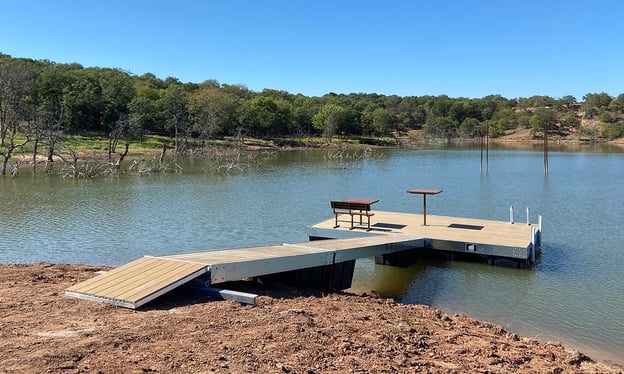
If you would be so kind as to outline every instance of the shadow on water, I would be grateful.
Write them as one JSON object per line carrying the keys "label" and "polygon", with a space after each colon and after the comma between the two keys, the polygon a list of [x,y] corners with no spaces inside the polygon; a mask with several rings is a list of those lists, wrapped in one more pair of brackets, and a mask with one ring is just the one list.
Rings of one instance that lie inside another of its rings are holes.
{"label": "shadow on water", "polygon": [[385,297],[390,297],[407,304],[420,304],[435,306],[439,295],[443,294],[445,299],[449,294],[449,290],[462,288],[472,283],[481,282],[483,278],[490,278],[495,279],[505,277],[519,278],[517,282],[526,282],[526,278],[534,275],[534,268],[518,269],[515,262],[498,262],[496,266],[489,265],[481,260],[475,259],[449,260],[447,256],[436,251],[422,251],[417,261],[406,267],[400,267],[376,264],[373,258],[361,259],[357,261],[352,288],[348,291],[359,293],[370,293]]}
{"label": "shadow on water", "polygon": [[[449,310],[461,310],[464,303],[471,303],[480,300],[487,303],[489,298],[493,302],[508,299],[512,304],[514,300],[525,298],[520,294],[528,290],[518,286],[530,282],[535,276],[535,271],[531,269],[519,269],[515,267],[499,266],[494,266],[482,263],[461,261],[447,261],[433,258],[421,260],[421,268],[401,295],[400,302],[408,304],[422,304]],[[513,289],[513,295],[508,292]]]}

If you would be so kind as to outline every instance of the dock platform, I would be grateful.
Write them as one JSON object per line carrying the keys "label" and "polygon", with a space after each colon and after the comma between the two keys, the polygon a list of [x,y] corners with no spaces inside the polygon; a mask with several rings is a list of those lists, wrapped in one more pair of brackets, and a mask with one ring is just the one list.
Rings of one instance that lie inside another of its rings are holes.
{"label": "dock platform", "polygon": [[165,256],[146,256],[68,288],[66,294],[73,297],[103,302],[127,308],[135,309],[164,294],[200,276],[207,286],[243,279],[264,276],[274,276],[298,286],[338,290],[350,288],[356,259],[374,256],[381,264],[404,266],[422,248],[437,250],[449,253],[467,253],[494,259],[510,259],[519,263],[530,263],[534,258],[541,234],[541,224],[525,224],[441,216],[428,216],[428,224],[423,226],[423,216],[415,214],[375,211],[370,225],[351,228],[351,220],[332,218],[308,227],[309,242],[169,255]]}
{"label": "dock platform", "polygon": [[346,218],[338,221],[340,227],[334,228],[335,222],[334,218],[318,223],[309,227],[308,234],[311,239],[334,239],[378,235],[405,236],[421,238],[425,243],[424,248],[445,251],[449,253],[466,253],[487,256],[493,260],[500,259],[507,259],[524,262],[532,262],[541,237],[541,218],[539,224],[516,223],[468,218],[427,215],[427,225],[423,225],[423,215],[418,214],[380,211],[376,211],[369,232],[363,226],[350,230],[350,222]]}

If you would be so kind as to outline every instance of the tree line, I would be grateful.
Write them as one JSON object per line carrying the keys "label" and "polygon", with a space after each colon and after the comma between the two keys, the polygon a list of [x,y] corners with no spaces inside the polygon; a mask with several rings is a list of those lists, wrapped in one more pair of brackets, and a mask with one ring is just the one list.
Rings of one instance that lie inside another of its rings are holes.
{"label": "tree line", "polygon": [[[149,73],[138,76],[115,68],[84,67],[77,63],[67,64],[13,57],[0,53],[0,152],[3,174],[14,151],[29,144],[34,160],[40,152],[51,162],[63,137],[76,134],[105,134],[109,139],[109,157],[120,141],[127,143],[150,134],[169,135],[176,152],[182,153],[191,145],[225,137],[285,138],[299,140],[309,137],[322,137],[329,141],[336,136],[378,138],[400,136],[419,129],[428,137],[449,139],[462,138],[497,137],[514,128],[527,128],[538,137],[544,130],[561,132],[580,131],[594,137],[615,138],[624,136],[624,94],[613,97],[605,93],[588,93],[579,104],[573,95],[556,99],[546,96],[508,99],[496,94],[480,98],[451,98],[447,96],[401,96],[362,93],[342,94],[329,93],[318,98],[269,89],[255,92],[242,85],[222,84],[213,79],[200,83],[183,83],[173,76],[162,80]],[[581,127],[581,119],[593,119],[601,123],[600,133]]]}

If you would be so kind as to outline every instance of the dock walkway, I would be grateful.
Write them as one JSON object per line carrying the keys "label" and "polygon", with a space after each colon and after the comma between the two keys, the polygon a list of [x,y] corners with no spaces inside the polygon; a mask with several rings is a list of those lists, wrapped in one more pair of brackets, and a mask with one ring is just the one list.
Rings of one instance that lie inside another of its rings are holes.
{"label": "dock walkway", "polygon": [[73,297],[104,302],[115,305],[135,309],[173,289],[198,277],[206,278],[206,284],[211,285],[248,278],[268,275],[293,273],[299,284],[307,284],[308,278],[312,284],[332,289],[345,289],[350,287],[356,259],[368,257],[383,258],[382,263],[404,262],[401,256],[411,258],[417,249],[426,248],[452,253],[469,253],[495,259],[510,259],[519,263],[528,263],[533,260],[540,240],[541,225],[504,222],[441,216],[428,216],[428,224],[423,226],[423,216],[416,214],[376,211],[373,223],[368,227],[351,229],[351,221],[338,220],[339,227],[335,227],[336,219],[332,218],[309,227],[310,242],[211,251],[163,256],[146,256],[68,288],[66,294]]}
{"label": "dock walkway", "polygon": [[191,280],[201,276],[207,276],[207,284],[212,285],[230,281],[296,270],[332,266],[359,258],[404,251],[422,246],[422,240],[405,236],[373,236],[338,240],[329,240],[248,248],[232,249],[154,257],[146,256],[68,288],[66,294],[74,297],[102,302],[133,309],[137,308],[173,289]]}

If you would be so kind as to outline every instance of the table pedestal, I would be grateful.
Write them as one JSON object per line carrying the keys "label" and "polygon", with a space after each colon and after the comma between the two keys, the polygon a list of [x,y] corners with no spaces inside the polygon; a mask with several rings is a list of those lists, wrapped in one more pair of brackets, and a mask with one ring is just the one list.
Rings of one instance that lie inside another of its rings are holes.
{"label": "table pedestal", "polygon": [[423,225],[425,226],[427,225],[426,218],[427,207],[426,202],[426,196],[429,195],[433,195],[438,194],[442,192],[442,190],[435,190],[415,189],[414,189],[407,190],[407,193],[414,194],[422,194],[423,196]]}

